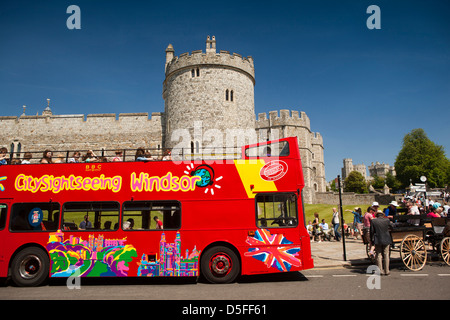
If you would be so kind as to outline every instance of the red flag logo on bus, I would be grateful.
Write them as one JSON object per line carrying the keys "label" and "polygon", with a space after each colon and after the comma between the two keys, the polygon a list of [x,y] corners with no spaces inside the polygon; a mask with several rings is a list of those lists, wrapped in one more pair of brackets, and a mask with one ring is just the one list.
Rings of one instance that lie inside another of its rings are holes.
{"label": "red flag logo on bus", "polygon": [[286,174],[288,170],[288,166],[284,161],[280,160],[275,160],[271,161],[266,164],[261,168],[260,173],[261,178],[267,181],[275,181],[280,179]]}

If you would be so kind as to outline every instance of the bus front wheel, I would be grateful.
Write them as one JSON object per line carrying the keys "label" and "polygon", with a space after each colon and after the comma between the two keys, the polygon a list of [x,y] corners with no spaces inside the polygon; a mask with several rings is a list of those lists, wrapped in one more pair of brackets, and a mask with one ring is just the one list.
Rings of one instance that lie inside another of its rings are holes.
{"label": "bus front wheel", "polygon": [[218,247],[213,247],[207,250],[203,256],[201,262],[201,272],[205,279],[211,283],[231,283],[237,278],[240,273],[240,262],[238,257],[234,251],[227,247],[223,246],[216,246]]}
{"label": "bus front wheel", "polygon": [[14,258],[11,265],[11,278],[14,283],[19,286],[29,287],[38,286],[42,284],[47,279],[49,271],[49,260],[47,254],[41,249],[34,247],[30,247],[24,249],[18,253]]}

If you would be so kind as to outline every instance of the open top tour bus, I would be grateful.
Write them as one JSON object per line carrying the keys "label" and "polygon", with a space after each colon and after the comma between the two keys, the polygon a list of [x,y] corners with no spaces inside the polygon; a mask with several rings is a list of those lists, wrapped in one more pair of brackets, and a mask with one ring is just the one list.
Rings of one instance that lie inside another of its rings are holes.
{"label": "open top tour bus", "polygon": [[0,278],[10,277],[18,286],[38,286],[49,277],[186,277],[203,277],[211,283],[228,283],[243,275],[295,271],[313,268],[309,236],[306,230],[301,195],[304,183],[300,156],[296,137],[243,146],[238,159],[222,161],[195,160],[179,162],[169,161],[0,165]]}

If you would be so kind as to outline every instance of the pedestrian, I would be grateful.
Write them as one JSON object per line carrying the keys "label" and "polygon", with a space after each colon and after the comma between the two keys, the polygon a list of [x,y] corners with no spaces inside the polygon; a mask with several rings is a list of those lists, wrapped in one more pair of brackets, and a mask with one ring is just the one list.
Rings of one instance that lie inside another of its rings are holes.
{"label": "pedestrian", "polygon": [[371,241],[370,232],[370,228],[371,222],[375,217],[375,209],[371,206],[369,206],[363,218],[363,230],[362,239],[364,244],[368,244],[370,247],[369,251],[369,255],[372,256],[374,255],[374,247],[372,242]]}
{"label": "pedestrian", "polygon": [[310,239],[310,240],[313,239],[313,229],[314,229],[312,225],[312,221],[310,219],[308,222],[307,228],[306,226]]}
{"label": "pedestrian", "polygon": [[355,207],[353,211],[348,209],[347,209],[344,211],[352,212],[354,216],[353,228],[351,230],[352,236],[354,236],[354,239],[357,240],[358,238],[358,233],[362,236],[362,229],[363,225],[362,221],[363,217],[362,218],[361,208],[357,207]]}
{"label": "pedestrian", "polygon": [[319,218],[319,214],[320,213],[316,212],[314,214],[314,219],[312,225],[314,229],[314,239],[318,238],[318,242],[321,242],[321,232]]}
{"label": "pedestrian", "polygon": [[323,238],[324,240],[327,239],[329,241],[331,241],[331,237],[330,233],[331,229],[330,231],[328,224],[325,221],[325,219],[322,219],[320,224],[319,225],[321,229],[323,234]]}
{"label": "pedestrian", "polygon": [[384,212],[387,218],[388,217],[389,219],[393,219],[394,216],[397,215],[397,211],[398,203],[395,201],[391,201],[388,207],[384,209]]}
{"label": "pedestrian", "polygon": [[336,241],[340,241],[341,239],[341,235],[339,231],[339,225],[340,227],[339,218],[339,213],[336,208],[332,208],[333,212],[332,220],[332,224],[333,226],[335,239]]}
{"label": "pedestrian", "polygon": [[[380,271],[380,273],[384,271],[385,276],[390,274],[389,267],[389,252],[392,241],[390,230],[392,228],[393,224],[385,215],[381,210],[376,213],[376,218],[371,221],[370,232],[372,242],[375,246],[376,260],[377,265]],[[383,266],[383,258],[384,260],[384,269]]]}
{"label": "pedestrian", "polygon": [[[420,215],[420,212],[418,207],[413,202],[409,201],[406,204],[406,208],[408,209],[407,214],[408,215]],[[409,219],[407,222],[412,225],[417,226],[421,225],[420,224],[420,219]]]}

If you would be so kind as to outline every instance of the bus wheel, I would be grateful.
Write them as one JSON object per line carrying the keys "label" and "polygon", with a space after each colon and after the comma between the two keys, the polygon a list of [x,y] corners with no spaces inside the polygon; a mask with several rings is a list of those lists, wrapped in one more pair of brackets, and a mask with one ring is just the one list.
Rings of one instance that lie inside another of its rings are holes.
{"label": "bus wheel", "polygon": [[201,271],[206,280],[212,283],[230,283],[234,281],[240,273],[240,263],[238,257],[234,251],[227,247],[221,246],[209,248],[203,256],[201,262]]}
{"label": "bus wheel", "polygon": [[12,261],[11,270],[11,277],[14,283],[19,286],[31,287],[40,285],[47,279],[49,272],[49,260],[47,254],[41,249],[34,247],[29,247],[19,252]]}

